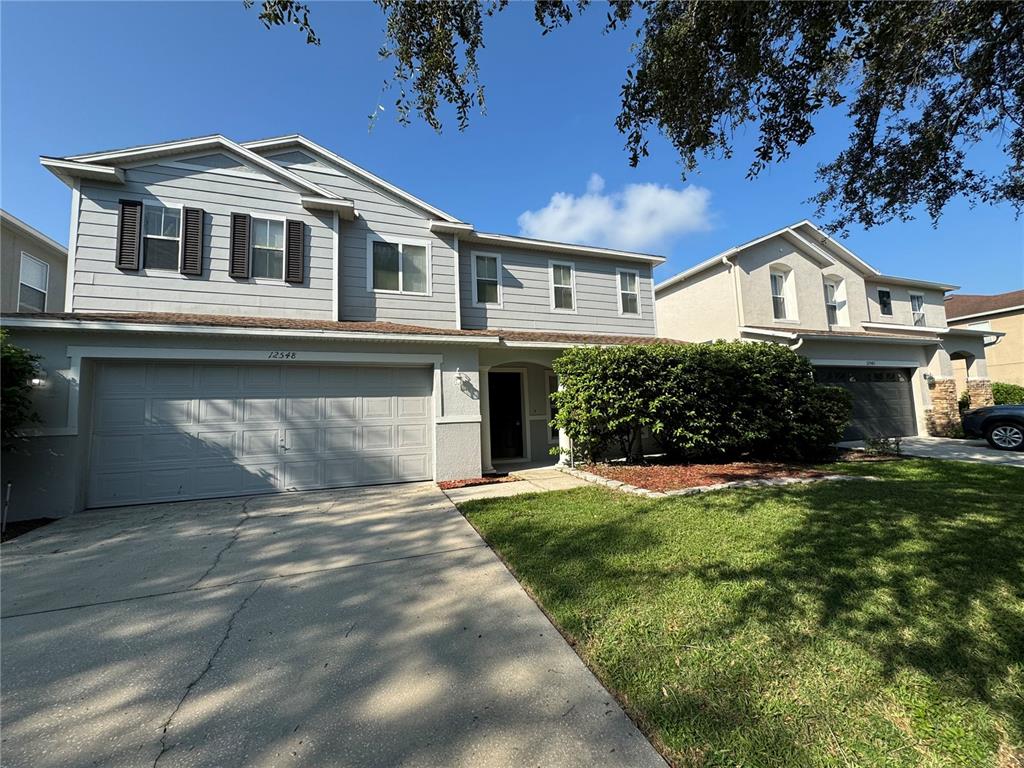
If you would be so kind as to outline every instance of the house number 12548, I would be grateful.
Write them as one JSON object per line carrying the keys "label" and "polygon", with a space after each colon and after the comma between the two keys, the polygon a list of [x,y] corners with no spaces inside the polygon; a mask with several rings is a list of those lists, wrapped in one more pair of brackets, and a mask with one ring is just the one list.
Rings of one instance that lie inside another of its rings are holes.
{"label": "house number 12548", "polygon": [[268,354],[268,359],[296,359],[297,353],[293,351],[270,351]]}

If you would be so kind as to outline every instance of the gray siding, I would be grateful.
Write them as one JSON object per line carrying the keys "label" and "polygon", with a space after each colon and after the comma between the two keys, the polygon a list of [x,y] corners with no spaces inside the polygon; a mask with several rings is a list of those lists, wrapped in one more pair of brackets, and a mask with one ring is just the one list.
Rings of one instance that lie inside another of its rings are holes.
{"label": "gray siding", "polygon": [[[656,331],[650,265],[608,259],[586,258],[461,243],[460,277],[463,327],[470,329],[558,330],[563,331],[639,335],[654,335]],[[471,255],[476,252],[501,255],[501,274],[502,306],[474,306]],[[571,262],[575,265],[576,313],[554,312],[551,307],[549,260]],[[617,272],[619,268],[639,271],[640,316],[619,315]]]}
{"label": "gray siding", "polygon": [[[82,181],[74,275],[73,310],[153,311],[319,319],[332,319],[333,263],[333,213],[307,211],[301,206],[298,193],[270,178],[247,171],[241,172],[228,161],[225,168],[212,167],[217,164],[210,156],[127,169],[123,186]],[[172,206],[193,205],[205,210],[202,276],[188,276],[168,271],[123,272],[115,267],[114,258],[119,198],[135,199]],[[238,280],[228,276],[229,225],[231,212],[304,220],[306,224],[306,275],[302,284],[263,279]],[[183,164],[202,165],[203,170],[184,168]]]}
{"label": "gray siding", "polygon": [[[455,327],[455,294],[453,237],[435,235],[429,230],[430,215],[396,199],[383,190],[329,167],[300,151],[267,155],[272,160],[326,189],[354,201],[358,215],[357,220],[342,222],[340,244],[340,311],[342,321],[385,321],[448,328]],[[430,279],[431,295],[391,294],[375,293],[367,289],[367,242],[371,234],[384,239],[405,237],[429,242],[431,254]]]}
{"label": "gray siding", "polygon": [[22,252],[26,253],[49,266],[46,302],[46,312],[60,312],[64,310],[65,296],[66,254],[56,250],[49,244],[3,221],[0,225],[0,305],[0,312],[18,312],[21,256]]}

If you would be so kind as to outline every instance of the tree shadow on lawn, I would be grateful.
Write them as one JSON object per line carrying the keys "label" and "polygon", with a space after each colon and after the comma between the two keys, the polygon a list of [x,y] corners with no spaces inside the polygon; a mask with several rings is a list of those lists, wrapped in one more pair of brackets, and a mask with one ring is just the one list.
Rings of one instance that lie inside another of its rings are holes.
{"label": "tree shadow on lawn", "polygon": [[[953,694],[985,703],[1011,717],[1019,734],[1024,729],[1024,697],[1007,691],[1007,680],[1021,675],[1024,648],[1024,473],[1012,468],[997,475],[964,463],[931,463],[893,482],[864,484],[854,493],[846,483],[825,484],[795,492],[805,510],[797,525],[781,534],[772,557],[746,567],[722,559],[702,566],[696,573],[705,584],[743,587],[728,616],[710,631],[729,636],[756,620],[778,634],[777,641],[788,646],[825,634],[857,645],[878,661],[887,680],[910,668],[924,674]],[[808,637],[791,631],[795,622],[811,626]],[[750,493],[752,508],[767,500]]]}

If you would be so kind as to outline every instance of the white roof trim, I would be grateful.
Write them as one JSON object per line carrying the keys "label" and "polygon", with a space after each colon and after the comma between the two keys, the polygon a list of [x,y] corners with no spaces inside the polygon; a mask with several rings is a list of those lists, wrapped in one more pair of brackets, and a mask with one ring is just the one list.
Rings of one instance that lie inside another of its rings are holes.
{"label": "white roof trim", "polygon": [[356,212],[354,204],[351,200],[340,199],[336,198],[325,198],[317,196],[301,195],[301,203],[306,209],[319,210],[337,211],[341,217],[346,220],[353,220],[356,216]]}
{"label": "white roof trim", "polygon": [[795,224],[791,225],[790,229],[794,229],[805,226],[811,229],[822,238],[828,241],[848,259],[861,267],[863,271],[870,275],[877,275],[881,273],[877,270],[865,262],[844,246],[840,242],[823,231],[810,221],[805,219]]}
{"label": "white roof trim", "polygon": [[1016,305],[964,315],[952,317],[947,317],[947,322],[959,322],[1001,313],[1020,311],[1024,310],[1024,304],[1020,305]]}
{"label": "white roof trim", "polygon": [[67,248],[7,211],[0,208],[0,221],[21,231],[26,234],[43,242],[47,245],[62,253],[66,258],[67,254]]}
{"label": "white roof trim", "polygon": [[459,219],[435,207],[406,191],[390,183],[301,135],[293,135],[271,138],[241,143],[243,147],[256,151],[269,151],[295,146],[301,147],[307,151],[343,168],[349,173],[384,189],[396,196],[444,220],[451,222],[459,222]]}
{"label": "white roof trim", "polygon": [[215,135],[109,151],[68,157],[64,161],[104,165],[112,165],[135,162],[147,159],[189,153],[206,150],[223,150],[231,153],[295,187],[309,192],[318,197],[340,199],[338,196],[271,161],[243,146],[219,134]]}
{"label": "white roof trim", "polygon": [[[493,233],[478,232],[469,225],[464,225],[468,228],[459,228],[460,241],[494,246],[535,250],[573,256],[607,258],[629,261],[636,261],[657,265],[665,262],[665,257],[647,254],[596,247]],[[451,231],[451,225],[444,222],[436,222],[431,225],[432,231]]]}
{"label": "white roof trim", "polygon": [[869,282],[884,284],[899,285],[905,287],[915,287],[942,291],[945,292],[957,290],[960,286],[921,280],[879,274],[869,279]]}
{"label": "white roof trim", "polygon": [[71,178],[81,178],[118,183],[124,183],[124,171],[118,168],[103,165],[99,165],[71,160],[41,156],[40,164],[67,184],[71,184]]}
{"label": "white roof trim", "polygon": [[895,323],[889,323],[869,321],[863,321],[862,326],[866,328],[879,328],[887,330],[895,330],[922,333],[930,333],[935,334],[942,333],[948,330],[948,327],[923,326],[911,326]]}
{"label": "white roof trim", "polygon": [[1002,337],[1008,334],[1007,332],[985,329],[961,327],[951,327],[940,331],[943,335],[960,335],[982,337]]}
{"label": "white roof trim", "polygon": [[799,338],[811,341],[830,341],[893,344],[936,344],[940,343],[938,339],[928,338],[919,339],[896,336],[872,335],[873,336],[816,333],[810,330],[804,331],[782,332],[746,326],[742,326],[737,330],[743,334],[785,337],[794,340]]}
{"label": "white roof trim", "polygon": [[310,329],[286,329],[250,328],[230,326],[190,325],[121,322],[105,320],[71,320],[6,316],[2,319],[4,326],[33,329],[62,330],[105,331],[140,333],[224,336],[261,336],[299,338],[410,342],[472,344],[497,344],[501,341],[498,335],[487,336],[446,335],[442,332],[435,334],[415,334],[362,331],[334,331]]}

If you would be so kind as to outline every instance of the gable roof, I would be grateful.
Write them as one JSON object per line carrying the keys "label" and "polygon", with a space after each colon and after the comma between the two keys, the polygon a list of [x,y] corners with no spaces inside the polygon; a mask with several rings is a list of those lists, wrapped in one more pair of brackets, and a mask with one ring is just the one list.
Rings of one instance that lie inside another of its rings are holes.
{"label": "gable roof", "polygon": [[67,257],[67,248],[7,211],[0,208],[0,221],[6,227],[11,227],[18,230],[24,234],[40,241]]}
{"label": "gable roof", "polygon": [[67,183],[69,177],[100,178],[112,181],[123,181],[123,174],[117,179],[115,174],[121,166],[164,157],[208,151],[222,151],[234,156],[260,169],[293,189],[317,198],[341,200],[339,196],[263,157],[257,153],[219,134],[206,136],[57,158],[44,156],[40,158],[41,164]]}
{"label": "gable roof", "polygon": [[958,286],[884,275],[808,220],[802,220],[731,248],[663,281],[655,286],[656,294],[703,272],[717,264],[730,262],[743,251],[776,237],[782,237],[810,258],[823,266],[843,260],[865,279],[902,285],[926,287],[942,291],[955,290]]}
{"label": "gable roof", "polygon": [[242,146],[255,152],[272,152],[293,147],[298,147],[317,157],[341,168],[351,175],[384,189],[391,194],[447,222],[460,223],[459,219],[430,204],[316,143],[299,134],[293,134],[259,140],[243,142]]}
{"label": "gable roof", "polygon": [[945,306],[947,321],[984,315],[1014,309],[1024,309],[1024,289],[993,295],[961,294],[945,297]]}

